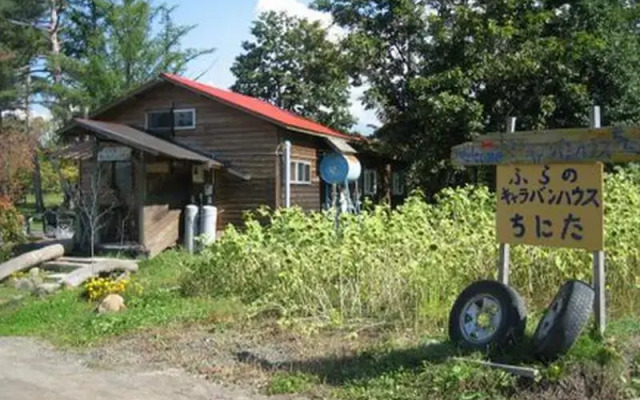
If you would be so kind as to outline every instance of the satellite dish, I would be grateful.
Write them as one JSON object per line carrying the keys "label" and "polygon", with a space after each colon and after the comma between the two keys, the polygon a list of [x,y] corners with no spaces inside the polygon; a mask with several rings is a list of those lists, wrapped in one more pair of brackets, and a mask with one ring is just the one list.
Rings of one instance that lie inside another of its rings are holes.
{"label": "satellite dish", "polygon": [[351,181],[356,181],[360,177],[362,169],[361,165],[358,159],[354,156],[345,155],[341,153],[331,153],[323,158],[320,165],[320,176],[326,183],[333,184],[340,184]]}

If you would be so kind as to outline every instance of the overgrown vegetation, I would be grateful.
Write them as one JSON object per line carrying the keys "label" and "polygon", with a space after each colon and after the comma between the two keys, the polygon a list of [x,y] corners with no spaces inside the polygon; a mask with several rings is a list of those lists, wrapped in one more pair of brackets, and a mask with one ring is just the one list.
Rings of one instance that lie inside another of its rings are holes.
{"label": "overgrown vegetation", "polygon": [[[459,189],[445,189],[434,204],[427,203],[416,193],[395,211],[383,206],[373,207],[359,216],[343,216],[337,234],[331,217],[318,213],[306,214],[297,209],[269,212],[263,211],[249,218],[244,232],[230,228],[220,240],[190,261],[190,273],[184,278],[183,289],[188,294],[239,298],[258,308],[275,309],[284,317],[312,317],[324,322],[339,324],[349,319],[371,319],[397,322],[405,326],[436,330],[445,326],[451,304],[463,288],[476,279],[496,276],[497,245],[495,238],[495,198],[485,187],[467,187]],[[633,314],[639,309],[640,239],[637,235],[638,216],[636,211],[640,205],[637,170],[628,169],[606,176],[606,237],[609,305],[613,315]],[[564,280],[574,278],[589,281],[591,276],[591,257],[589,252],[515,245],[512,251],[512,283],[527,299],[532,310],[544,307]],[[258,223],[265,217],[269,218],[270,224]]]}

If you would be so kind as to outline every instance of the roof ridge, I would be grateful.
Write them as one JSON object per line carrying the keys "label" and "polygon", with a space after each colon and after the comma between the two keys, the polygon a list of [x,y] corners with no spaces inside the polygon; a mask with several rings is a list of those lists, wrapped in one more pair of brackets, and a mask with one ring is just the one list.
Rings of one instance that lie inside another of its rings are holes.
{"label": "roof ridge", "polygon": [[[360,140],[358,138],[333,129],[311,119],[300,115],[292,111],[284,109],[262,99],[233,91],[233,90],[221,88],[174,74],[163,72],[159,76],[173,83],[176,83],[216,98],[218,100],[233,105],[251,113],[258,114],[264,118],[290,129],[298,129],[321,135],[333,136],[345,139]],[[243,103],[241,100],[254,103],[253,105]]]}

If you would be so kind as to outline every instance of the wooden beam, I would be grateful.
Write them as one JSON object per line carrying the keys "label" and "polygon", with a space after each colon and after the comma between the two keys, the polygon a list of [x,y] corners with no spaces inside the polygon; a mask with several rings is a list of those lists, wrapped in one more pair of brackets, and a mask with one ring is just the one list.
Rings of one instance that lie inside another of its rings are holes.
{"label": "wooden beam", "polygon": [[492,134],[482,136],[472,141],[453,147],[451,155],[453,164],[461,166],[482,165],[492,165],[520,163],[583,162],[601,161],[606,162],[626,162],[640,160],[640,127],[617,127],[597,128],[593,128],[519,132],[518,135]]}

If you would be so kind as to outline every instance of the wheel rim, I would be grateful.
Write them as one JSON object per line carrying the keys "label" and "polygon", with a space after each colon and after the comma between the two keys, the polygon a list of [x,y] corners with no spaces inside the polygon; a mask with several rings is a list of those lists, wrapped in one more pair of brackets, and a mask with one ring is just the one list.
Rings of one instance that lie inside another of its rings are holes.
{"label": "wheel rim", "polygon": [[563,296],[558,296],[551,305],[546,312],[540,324],[540,328],[536,336],[538,339],[546,337],[549,333],[554,324],[557,317],[562,309],[563,303]]}
{"label": "wheel rim", "polygon": [[488,342],[492,339],[502,323],[503,314],[500,302],[493,296],[486,294],[481,294],[474,297],[467,302],[462,309],[459,322],[462,335],[464,339],[472,343],[480,344]]}

